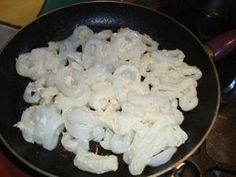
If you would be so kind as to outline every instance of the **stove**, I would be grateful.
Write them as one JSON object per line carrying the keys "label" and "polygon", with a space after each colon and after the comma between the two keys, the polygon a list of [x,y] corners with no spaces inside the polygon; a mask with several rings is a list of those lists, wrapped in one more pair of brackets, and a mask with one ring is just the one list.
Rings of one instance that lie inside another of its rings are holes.
{"label": "stove", "polygon": [[[222,60],[215,62],[216,67],[218,71],[221,85],[221,103],[219,113],[213,128],[205,141],[199,149],[186,161],[182,163],[173,170],[165,174],[161,175],[161,177],[196,177],[200,176],[211,177],[235,177],[236,175],[236,122],[236,49],[233,52],[222,59]],[[143,0],[123,0],[126,2],[136,3],[156,9],[174,18],[178,21],[183,24],[195,34],[203,43],[215,36],[223,32],[236,28],[236,1],[232,0],[226,1],[222,0]],[[20,162],[2,146],[0,146],[0,166],[1,176],[6,177],[32,177],[42,176]],[[13,36],[18,30],[18,29],[0,24],[0,35],[5,37],[4,42],[0,43],[0,48],[4,46],[5,42]],[[2,150],[6,156],[1,153]]]}

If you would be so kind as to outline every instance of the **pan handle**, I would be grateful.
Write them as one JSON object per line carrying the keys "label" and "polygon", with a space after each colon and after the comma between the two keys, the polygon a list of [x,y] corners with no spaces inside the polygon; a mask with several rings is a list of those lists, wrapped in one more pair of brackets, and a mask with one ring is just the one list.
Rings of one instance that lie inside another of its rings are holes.
{"label": "pan handle", "polygon": [[206,44],[211,50],[213,54],[215,62],[217,60],[218,60],[222,58],[228,54],[233,50],[236,49],[236,29],[224,33],[220,35],[215,37],[207,42]]}

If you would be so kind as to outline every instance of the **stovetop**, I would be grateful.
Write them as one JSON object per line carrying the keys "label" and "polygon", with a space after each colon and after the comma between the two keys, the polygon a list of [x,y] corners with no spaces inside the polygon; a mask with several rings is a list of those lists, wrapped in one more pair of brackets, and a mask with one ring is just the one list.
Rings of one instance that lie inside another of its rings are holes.
{"label": "stovetop", "polygon": [[[161,177],[178,176],[188,177],[195,176],[218,177],[235,177],[236,175],[236,124],[236,89],[235,85],[236,71],[236,50],[222,60],[215,63],[219,76],[222,90],[221,104],[218,116],[212,130],[203,144],[193,156],[188,160],[180,165],[174,170],[161,176]],[[161,11],[171,16],[182,23],[188,28],[203,42],[225,31],[236,28],[236,1],[226,1],[229,3],[224,5],[223,1],[217,0],[213,1],[213,0],[202,1],[198,0],[152,0],[126,0],[128,1],[148,6]],[[0,168],[1,172],[5,167],[13,176],[18,177],[42,176],[20,162],[4,148],[0,148],[6,154],[7,158],[0,153],[0,163],[6,162],[5,166]],[[6,41],[12,37],[19,30],[8,26],[0,25],[0,35],[5,36],[5,40],[1,40],[0,49],[4,45]],[[7,177],[11,177],[4,173],[0,175],[4,175]]]}

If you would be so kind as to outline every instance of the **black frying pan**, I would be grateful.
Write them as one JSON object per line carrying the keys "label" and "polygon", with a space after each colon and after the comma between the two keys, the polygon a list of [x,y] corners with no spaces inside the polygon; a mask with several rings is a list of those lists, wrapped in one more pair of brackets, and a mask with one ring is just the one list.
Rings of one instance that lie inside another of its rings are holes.
{"label": "black frying pan", "polygon": [[[12,153],[24,163],[43,174],[67,177],[73,177],[77,176],[84,177],[91,177],[96,175],[78,170],[73,164],[73,155],[64,151],[60,145],[54,150],[50,152],[35,144],[31,144],[24,141],[20,131],[12,126],[20,119],[23,110],[28,106],[24,101],[22,97],[23,92],[29,80],[17,75],[15,68],[15,59],[19,54],[30,51],[32,49],[38,47],[46,46],[48,41],[61,40],[71,34],[76,25],[80,25],[84,24],[96,31],[107,29],[111,29],[114,31],[122,27],[127,27],[149,35],[160,43],[160,48],[173,49],[177,48],[183,50],[186,55],[186,61],[188,64],[198,66],[203,73],[203,77],[199,81],[198,92],[199,100],[199,104],[194,110],[184,113],[185,117],[182,127],[187,133],[189,137],[188,141],[179,148],[177,152],[168,163],[155,168],[147,167],[140,176],[159,175],[173,168],[182,161],[189,157],[200,145],[209,132],[212,126],[218,110],[219,102],[219,83],[215,68],[205,51],[202,45],[193,34],[177,22],[163,14],[142,7],[134,6],[129,4],[104,2],[78,4],[55,11],[40,18],[24,28],[13,38],[2,52],[0,56],[1,63],[0,68],[1,85],[0,90],[0,104],[1,108],[0,129],[1,133],[0,137],[3,142]],[[128,171],[127,165],[122,162],[120,162],[118,171],[104,174],[99,176],[108,177],[124,177],[131,176]]]}

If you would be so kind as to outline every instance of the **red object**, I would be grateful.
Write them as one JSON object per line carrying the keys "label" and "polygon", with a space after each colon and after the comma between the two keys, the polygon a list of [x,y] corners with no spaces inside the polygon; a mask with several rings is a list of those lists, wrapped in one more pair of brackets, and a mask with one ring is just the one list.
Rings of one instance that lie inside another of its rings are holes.
{"label": "red object", "polygon": [[0,176],[3,177],[32,177],[25,172],[20,169],[11,162],[0,150]]}

